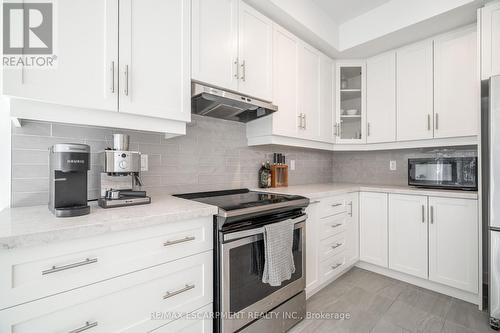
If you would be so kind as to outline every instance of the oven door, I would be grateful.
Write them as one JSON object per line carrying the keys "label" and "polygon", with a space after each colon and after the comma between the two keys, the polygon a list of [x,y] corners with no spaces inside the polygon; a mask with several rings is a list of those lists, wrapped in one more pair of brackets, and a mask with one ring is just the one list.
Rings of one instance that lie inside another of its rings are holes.
{"label": "oven door", "polygon": [[234,332],[258,318],[258,314],[263,314],[289,299],[304,290],[305,286],[305,221],[308,216],[304,215],[292,219],[295,224],[293,246],[292,250],[294,259],[295,271],[289,280],[283,282],[281,286],[274,287],[262,282],[262,271],[264,263],[264,252],[263,227],[224,234],[221,246],[221,267],[222,271],[221,282],[222,286],[221,305],[221,332],[226,333]]}

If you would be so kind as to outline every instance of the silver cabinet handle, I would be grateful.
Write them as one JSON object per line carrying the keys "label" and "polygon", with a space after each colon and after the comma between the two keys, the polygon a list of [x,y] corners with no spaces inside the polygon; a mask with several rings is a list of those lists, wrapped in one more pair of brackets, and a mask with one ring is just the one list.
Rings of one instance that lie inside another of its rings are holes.
{"label": "silver cabinet handle", "polygon": [[333,207],[337,207],[342,205],[342,203],[338,203],[330,205]]}
{"label": "silver cabinet handle", "polygon": [[304,128],[305,130],[307,128],[306,115],[307,114],[303,114]]}
{"label": "silver cabinet handle", "polygon": [[338,133],[337,123],[335,123],[333,129],[333,133],[336,138]]}
{"label": "silver cabinet handle", "polygon": [[235,71],[234,76],[237,80],[239,77],[239,60],[237,57],[233,64],[235,65]]}
{"label": "silver cabinet handle", "polygon": [[196,239],[194,236],[187,236],[187,237],[180,239],[170,241],[166,241],[163,245],[166,247],[167,246],[169,246],[186,242],[192,241]]}
{"label": "silver cabinet handle", "polygon": [[353,215],[353,205],[352,201],[347,204],[350,206],[350,211],[348,215],[352,217]]}
{"label": "silver cabinet handle", "polygon": [[297,126],[301,129],[303,128],[302,121],[302,114],[301,112],[298,116],[299,120],[299,125]]}
{"label": "silver cabinet handle", "polygon": [[90,329],[95,327],[98,326],[98,322],[91,322],[87,321],[84,326],[81,327],[74,330],[67,332],[70,333],[78,333],[83,332]]}
{"label": "silver cabinet handle", "polygon": [[342,122],[343,122],[341,119],[338,125],[338,136],[341,140],[342,136]]}
{"label": "silver cabinet handle", "polygon": [[115,93],[115,63],[113,60],[111,63],[111,92],[114,93]]}
{"label": "silver cabinet handle", "polygon": [[439,128],[439,117],[438,113],[435,113],[435,129],[438,130]]}
{"label": "silver cabinet handle", "polygon": [[242,73],[241,79],[244,83],[246,80],[246,62],[244,59],[241,65]]}
{"label": "silver cabinet handle", "polygon": [[430,208],[430,221],[432,225],[434,222],[434,208],[432,205]]}
{"label": "silver cabinet handle", "polygon": [[194,283],[193,285],[185,284],[185,287],[178,290],[172,292],[168,291],[166,293],[163,297],[163,299],[167,299],[169,298],[180,294],[195,288],[195,287]]}
{"label": "silver cabinet handle", "polygon": [[125,65],[125,74],[124,72],[125,78],[125,84],[124,93],[127,97],[129,93],[129,66],[127,65]]}
{"label": "silver cabinet handle", "polygon": [[343,243],[337,243],[334,245],[330,247],[333,249],[335,249],[343,245]]}
{"label": "silver cabinet handle", "polygon": [[425,223],[425,207],[426,206],[422,205],[422,223]]}
{"label": "silver cabinet handle", "polygon": [[332,266],[331,265],[332,270],[334,270],[342,265],[342,263],[338,263],[336,264]]}
{"label": "silver cabinet handle", "polygon": [[60,266],[52,266],[52,268],[47,270],[42,271],[42,275],[45,275],[54,273],[59,272],[65,270],[74,268],[91,264],[96,263],[98,262],[98,258],[86,258],[85,260],[78,262],[66,265]]}
{"label": "silver cabinet handle", "polygon": [[340,223],[338,224],[332,225],[331,228],[336,228],[340,226],[342,226],[342,224]]}
{"label": "silver cabinet handle", "polygon": [[310,205],[317,204],[321,202],[318,200],[314,201],[313,201],[308,204]]}
{"label": "silver cabinet handle", "polygon": [[429,113],[427,116],[427,128],[430,132],[431,128],[431,117]]}
{"label": "silver cabinet handle", "polygon": [[371,134],[370,127],[370,123],[367,123],[367,136],[370,136]]}

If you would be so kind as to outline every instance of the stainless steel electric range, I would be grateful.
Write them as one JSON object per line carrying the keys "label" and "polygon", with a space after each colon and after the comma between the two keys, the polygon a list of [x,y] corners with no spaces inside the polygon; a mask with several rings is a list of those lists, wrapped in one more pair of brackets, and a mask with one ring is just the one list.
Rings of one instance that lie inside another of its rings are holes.
{"label": "stainless steel electric range", "polygon": [[[305,223],[307,217],[304,210],[309,203],[309,199],[299,196],[274,194],[241,189],[235,190],[182,194],[175,196],[212,205],[219,207],[219,212],[214,218],[214,332],[226,333],[241,332],[285,332],[303,319],[305,314]],[[281,286],[274,287],[262,282],[262,272],[264,261],[264,247],[263,234],[265,225],[285,220],[291,220],[295,223],[293,246],[293,254],[296,270],[289,280],[283,282]]]}

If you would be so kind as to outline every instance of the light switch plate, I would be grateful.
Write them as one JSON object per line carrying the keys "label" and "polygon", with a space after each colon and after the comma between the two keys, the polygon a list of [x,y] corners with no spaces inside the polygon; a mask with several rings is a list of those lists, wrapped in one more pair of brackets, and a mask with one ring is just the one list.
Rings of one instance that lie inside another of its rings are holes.
{"label": "light switch plate", "polygon": [[291,171],[295,170],[295,160],[290,160],[290,169]]}
{"label": "light switch plate", "polygon": [[396,171],[397,169],[397,164],[395,160],[391,160],[390,163],[390,170],[392,171]]}

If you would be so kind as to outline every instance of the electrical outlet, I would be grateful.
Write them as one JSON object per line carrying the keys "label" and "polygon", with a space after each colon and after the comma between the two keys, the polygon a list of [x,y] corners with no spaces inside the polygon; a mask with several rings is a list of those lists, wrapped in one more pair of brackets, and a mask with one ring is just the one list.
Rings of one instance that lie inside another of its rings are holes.
{"label": "electrical outlet", "polygon": [[397,169],[397,164],[395,160],[391,160],[390,163],[390,170],[392,171],[396,171]]}
{"label": "electrical outlet", "polygon": [[290,169],[291,171],[295,170],[295,160],[290,160]]}

